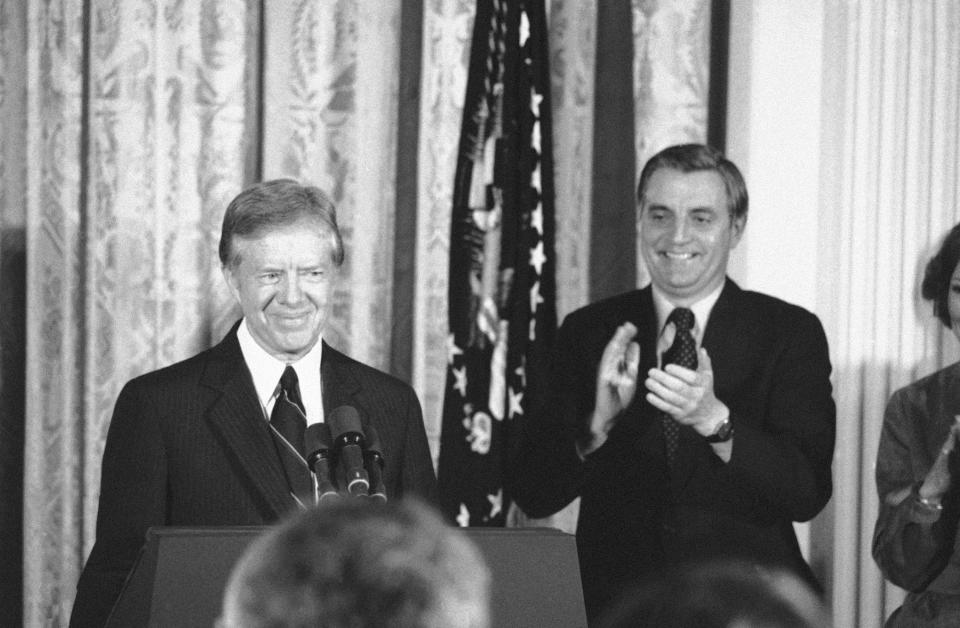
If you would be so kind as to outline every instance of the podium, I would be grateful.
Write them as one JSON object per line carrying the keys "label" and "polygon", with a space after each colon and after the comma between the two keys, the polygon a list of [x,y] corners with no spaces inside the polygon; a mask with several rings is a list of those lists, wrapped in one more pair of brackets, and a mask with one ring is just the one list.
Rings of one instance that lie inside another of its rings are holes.
{"label": "podium", "polygon": [[[211,627],[220,613],[223,593],[230,571],[247,546],[267,527],[233,527],[199,528],[166,527],[148,529],[145,544],[107,623],[107,627]],[[545,626],[579,628],[587,626],[574,536],[553,529],[541,528],[463,528],[464,532],[479,546],[491,570],[491,626],[516,628]]]}

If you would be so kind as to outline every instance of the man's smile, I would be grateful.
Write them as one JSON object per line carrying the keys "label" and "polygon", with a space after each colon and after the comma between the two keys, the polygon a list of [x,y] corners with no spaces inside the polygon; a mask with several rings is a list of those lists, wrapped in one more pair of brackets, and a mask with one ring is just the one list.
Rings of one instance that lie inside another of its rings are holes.
{"label": "man's smile", "polygon": [[684,261],[693,259],[697,254],[690,252],[683,253],[666,251],[661,253],[661,255],[671,260],[675,260]]}

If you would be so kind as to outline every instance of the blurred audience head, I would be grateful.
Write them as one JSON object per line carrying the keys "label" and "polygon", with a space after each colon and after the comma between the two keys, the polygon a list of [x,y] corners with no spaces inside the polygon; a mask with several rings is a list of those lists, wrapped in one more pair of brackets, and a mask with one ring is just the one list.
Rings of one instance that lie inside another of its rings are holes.
{"label": "blurred audience head", "polygon": [[953,328],[950,310],[950,286],[960,260],[960,223],[951,229],[944,238],[938,251],[927,264],[921,286],[921,293],[924,299],[930,300],[933,305],[933,312],[943,325],[949,328]]}
{"label": "blurred audience head", "polygon": [[820,600],[807,584],[792,574],[781,570],[761,568],[750,564],[735,562],[711,562],[674,571],[660,578],[641,583],[623,594],[601,618],[599,625],[604,628],[827,628],[832,624]]}
{"label": "blurred audience head", "polygon": [[364,499],[343,499],[301,512],[267,532],[250,546],[233,570],[226,588],[220,624],[222,628],[286,628],[301,627],[356,628],[378,626],[418,628],[477,627],[489,626],[489,572],[478,549],[460,530],[448,526],[435,511],[416,501],[382,502]]}

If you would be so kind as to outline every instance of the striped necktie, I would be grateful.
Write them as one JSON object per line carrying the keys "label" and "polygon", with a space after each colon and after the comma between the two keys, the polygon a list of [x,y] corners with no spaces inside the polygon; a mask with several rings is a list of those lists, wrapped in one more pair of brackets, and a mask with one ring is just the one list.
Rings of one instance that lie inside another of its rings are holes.
{"label": "striped necktie", "polygon": [[[695,317],[692,311],[686,308],[675,308],[668,317],[668,323],[674,323],[676,331],[673,343],[662,357],[662,367],[672,363],[692,370],[696,369],[698,364],[696,342],[691,332],[694,325]],[[672,468],[676,459],[676,454],[679,447],[680,425],[667,413],[663,412],[661,418],[662,427],[666,445],[666,454],[668,465]]]}
{"label": "striped necktie", "polygon": [[303,504],[313,503],[312,478],[305,458],[304,441],[306,426],[306,417],[300,394],[297,374],[291,365],[287,365],[280,379],[280,390],[271,413],[270,422],[271,430],[292,494]]}

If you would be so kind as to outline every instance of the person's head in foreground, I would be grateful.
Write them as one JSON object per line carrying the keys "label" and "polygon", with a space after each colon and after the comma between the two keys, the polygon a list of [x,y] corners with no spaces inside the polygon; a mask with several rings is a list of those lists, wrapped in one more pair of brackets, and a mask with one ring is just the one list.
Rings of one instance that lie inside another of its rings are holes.
{"label": "person's head in foreground", "polygon": [[219,625],[223,628],[312,627],[355,628],[379,626],[440,628],[453,627],[484,628],[489,625],[489,572],[478,549],[461,531],[445,524],[438,514],[417,501],[389,502],[354,498],[343,499],[298,513],[271,530],[251,545],[233,570],[226,589]]}
{"label": "person's head in foreground", "polygon": [[601,618],[600,627],[608,628],[829,628],[831,621],[820,600],[804,582],[790,572],[774,569],[766,569],[740,562],[712,562],[671,572],[661,578],[645,582],[626,592]]}

